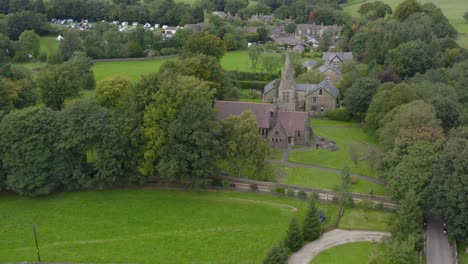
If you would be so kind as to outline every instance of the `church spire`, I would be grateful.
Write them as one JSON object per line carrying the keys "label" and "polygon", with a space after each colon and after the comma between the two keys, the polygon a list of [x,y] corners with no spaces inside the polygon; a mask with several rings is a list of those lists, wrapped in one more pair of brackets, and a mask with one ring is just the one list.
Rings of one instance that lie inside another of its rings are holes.
{"label": "church spire", "polygon": [[281,78],[279,87],[278,92],[278,105],[280,110],[291,111],[296,111],[297,107],[296,105],[297,103],[296,85],[294,75],[294,69],[291,63],[289,53],[286,53],[285,63],[281,74]]}

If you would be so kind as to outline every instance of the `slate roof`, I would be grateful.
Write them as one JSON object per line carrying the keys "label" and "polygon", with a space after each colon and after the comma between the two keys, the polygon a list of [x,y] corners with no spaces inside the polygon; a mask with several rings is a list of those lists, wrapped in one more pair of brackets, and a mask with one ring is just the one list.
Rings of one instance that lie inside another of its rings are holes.
{"label": "slate roof", "polygon": [[[239,115],[246,111],[252,111],[256,117],[258,127],[263,128],[270,128],[270,121],[272,117],[271,112],[275,110],[275,106],[271,104],[254,103],[237,101],[216,101],[215,106],[218,111],[217,115],[218,119],[223,120],[235,115]],[[291,111],[277,111],[276,122],[273,127],[280,125],[290,136],[294,135],[296,131],[305,131],[307,125],[307,121],[309,117],[307,112]]]}
{"label": "slate roof", "polygon": [[327,71],[329,69],[330,69],[339,75],[343,75],[342,74],[341,70],[335,67],[328,64],[323,64],[325,65],[320,66],[318,69],[319,72],[323,73]]}
{"label": "slate roof", "polygon": [[270,112],[274,110],[274,105],[270,104],[258,103],[243,102],[237,101],[216,101],[215,106],[218,110],[217,116],[219,120],[224,120],[231,116],[235,115],[239,115],[244,112],[249,110],[253,112],[256,117],[258,127],[265,128],[270,128]]}
{"label": "slate roof", "polygon": [[323,52],[322,60],[328,61],[332,60],[336,56],[341,59],[339,60],[346,61],[351,61],[353,60],[353,56],[352,52]]}
{"label": "slate roof", "polygon": [[311,67],[315,66],[318,62],[317,60],[306,60],[303,64],[304,67]]}
{"label": "slate roof", "polygon": [[337,97],[339,96],[339,90],[333,86],[333,84],[327,79],[318,84],[312,85],[313,87],[311,90],[310,88],[307,95],[306,93],[306,96],[320,89],[324,90],[331,94],[332,96]]}
{"label": "slate roof", "polygon": [[296,91],[303,91],[307,92],[309,89],[309,91],[315,88],[316,85],[314,84],[296,84]]}
{"label": "slate roof", "polygon": [[265,94],[269,92],[275,88],[277,80],[274,80],[272,81],[265,86],[264,89],[263,94]]}

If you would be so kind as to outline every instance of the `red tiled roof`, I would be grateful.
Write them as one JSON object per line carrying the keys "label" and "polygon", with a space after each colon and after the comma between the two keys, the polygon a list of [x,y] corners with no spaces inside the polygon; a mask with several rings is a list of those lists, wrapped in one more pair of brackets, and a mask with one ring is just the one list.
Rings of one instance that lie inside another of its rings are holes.
{"label": "red tiled roof", "polygon": [[235,101],[216,101],[216,107],[218,111],[217,115],[219,120],[223,120],[227,118],[232,115],[240,115],[241,113],[249,110],[253,112],[256,117],[258,126],[261,128],[269,128],[270,124],[270,112],[274,110],[274,105],[270,104],[256,103],[243,102]]}
{"label": "red tiled roof", "polygon": [[281,123],[284,127],[290,136],[294,136],[296,131],[305,131],[305,125],[307,124],[308,118],[308,113],[306,112],[288,111],[278,111],[277,123]]}

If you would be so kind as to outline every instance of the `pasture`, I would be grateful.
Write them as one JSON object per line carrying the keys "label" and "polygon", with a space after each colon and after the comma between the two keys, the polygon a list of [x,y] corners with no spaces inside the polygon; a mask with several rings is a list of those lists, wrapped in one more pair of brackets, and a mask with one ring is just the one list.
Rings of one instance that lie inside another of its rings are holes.
{"label": "pasture", "polygon": [[[307,202],[296,199],[248,193],[224,192],[187,191],[142,189],[138,190],[118,190],[73,192],[33,198],[5,194],[1,196],[0,211],[0,262],[36,262],[36,255],[31,224],[36,224],[41,257],[43,262],[120,263],[192,263],[194,259],[199,263],[260,263],[267,251],[283,237],[291,218],[295,215],[302,219]],[[319,208],[329,217],[328,225],[336,220],[338,209],[335,205],[319,204]]]}
{"label": "pasture", "polygon": [[[445,15],[460,34],[458,41],[461,46],[468,48],[468,23],[463,17],[464,12],[466,12],[467,3],[466,0],[417,0],[421,3],[433,3],[438,6],[442,10]],[[362,1],[362,3],[358,3],[353,5],[343,5],[343,9],[353,16],[358,16],[357,11],[362,4],[366,2],[372,2],[377,0],[370,0],[366,1]],[[390,6],[394,9],[397,5],[404,0],[380,0]],[[352,2],[357,2],[354,0],[348,0]]]}
{"label": "pasture", "polygon": [[376,244],[369,242],[357,242],[336,246],[331,248],[318,254],[310,264],[343,264],[343,257],[346,257],[346,264],[359,264],[368,263],[370,255],[372,251],[381,251],[383,246],[380,244]]}
{"label": "pasture", "polygon": [[[334,151],[322,148],[317,149],[313,148],[306,148],[296,149],[291,151],[288,160],[297,163],[321,166],[338,169],[342,169],[345,165],[349,166],[352,172],[373,177],[377,177],[376,172],[371,170],[365,160],[367,148],[368,144],[376,144],[376,139],[364,133],[364,131],[354,123],[350,122],[342,122],[330,121],[311,119],[311,126],[315,136],[336,142],[338,150]],[[357,164],[357,166],[354,165],[350,158],[349,152],[350,144],[357,144],[360,149],[360,160]],[[336,122],[340,126],[332,125]]]}
{"label": "pasture", "polygon": [[51,52],[56,51],[59,47],[60,42],[58,40],[57,41],[55,36],[44,36],[40,37],[40,53],[44,53],[48,54]]}
{"label": "pasture", "polygon": [[[316,169],[303,168],[297,167],[288,168],[283,166],[277,166],[281,172],[277,180],[282,183],[291,185],[300,186],[323,189],[333,190],[341,184],[341,177],[338,173],[328,172]],[[357,182],[352,185],[352,192],[357,193],[366,194],[385,195],[385,187],[377,184],[366,181],[361,179],[357,179]]]}

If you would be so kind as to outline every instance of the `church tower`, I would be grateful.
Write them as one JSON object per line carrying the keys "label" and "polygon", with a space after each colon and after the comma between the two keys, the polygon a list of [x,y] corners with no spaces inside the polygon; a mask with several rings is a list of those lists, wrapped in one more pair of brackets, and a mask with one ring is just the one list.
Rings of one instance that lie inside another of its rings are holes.
{"label": "church tower", "polygon": [[284,66],[282,70],[280,84],[279,84],[277,101],[279,110],[288,111],[297,111],[297,101],[296,86],[294,74],[294,69],[290,61],[289,53],[286,53],[286,58]]}

